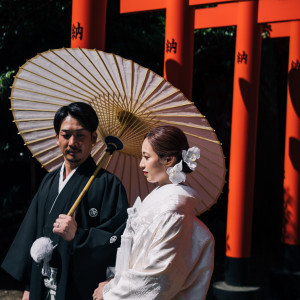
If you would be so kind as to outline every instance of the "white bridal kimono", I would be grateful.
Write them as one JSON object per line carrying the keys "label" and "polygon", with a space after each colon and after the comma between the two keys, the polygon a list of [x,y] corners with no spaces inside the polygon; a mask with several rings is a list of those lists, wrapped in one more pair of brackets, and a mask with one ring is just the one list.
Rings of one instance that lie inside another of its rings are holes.
{"label": "white bridal kimono", "polygon": [[213,270],[214,258],[214,238],[208,229],[196,216],[198,211],[202,209],[203,205],[192,188],[182,185],[167,184],[154,190],[142,201],[138,198],[133,207],[128,209],[128,219],[126,228],[123,234],[121,246],[118,250],[116,265],[116,275],[104,288],[103,295],[105,300],[123,299],[138,300],[155,299],[193,299],[198,300],[205,299]]}

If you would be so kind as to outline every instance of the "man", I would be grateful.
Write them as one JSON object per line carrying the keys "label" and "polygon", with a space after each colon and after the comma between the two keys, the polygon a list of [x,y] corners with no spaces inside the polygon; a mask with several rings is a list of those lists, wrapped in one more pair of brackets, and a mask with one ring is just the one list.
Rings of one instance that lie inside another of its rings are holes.
{"label": "man", "polygon": [[[96,143],[98,122],[97,115],[91,106],[82,102],[77,102],[60,108],[55,115],[54,121],[57,143],[64,157],[64,161],[61,167],[45,176],[32,202],[16,237],[2,265],[4,269],[16,279],[24,282],[26,286],[22,299],[46,299],[50,294],[55,295],[50,299],[90,299],[98,283],[106,279],[106,270],[108,266],[113,266],[115,262],[116,251],[120,244],[120,237],[124,229],[127,213],[128,202],[124,187],[116,177],[103,169],[101,169],[73,215],[67,216],[69,210],[96,168],[96,164],[90,155],[94,143]],[[35,263],[30,256],[30,249],[34,241],[41,237],[49,237],[55,246],[50,263],[51,269],[56,278],[45,278],[42,274],[42,264]]]}

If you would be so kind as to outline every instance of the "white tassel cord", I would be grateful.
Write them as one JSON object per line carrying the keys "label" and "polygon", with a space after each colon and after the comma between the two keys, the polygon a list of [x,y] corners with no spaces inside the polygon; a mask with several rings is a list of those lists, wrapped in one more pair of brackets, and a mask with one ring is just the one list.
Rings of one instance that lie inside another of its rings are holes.
{"label": "white tassel cord", "polygon": [[50,268],[49,263],[51,259],[53,251],[56,246],[53,246],[52,241],[50,238],[44,237],[40,237],[42,238],[37,239],[32,245],[30,252],[30,253],[32,257],[35,262],[39,263],[43,261],[43,265],[42,274],[45,276],[49,277],[50,275]]}

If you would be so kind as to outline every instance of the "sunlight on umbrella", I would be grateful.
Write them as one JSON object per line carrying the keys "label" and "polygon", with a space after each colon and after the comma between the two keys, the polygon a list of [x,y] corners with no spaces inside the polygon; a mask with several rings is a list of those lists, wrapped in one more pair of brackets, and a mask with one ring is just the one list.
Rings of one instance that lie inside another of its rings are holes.
{"label": "sunlight on umbrella", "polygon": [[173,125],[182,129],[187,136],[190,146],[197,146],[201,151],[201,157],[196,171],[188,175],[186,183],[195,189],[198,193],[203,205],[202,209],[199,214],[205,211],[215,204],[223,188],[226,170],[222,147],[214,131],[210,126],[207,120],[185,96],[162,77],[130,60],[123,59],[119,56],[101,51],[77,48],[73,49],[64,48],[44,52],[27,61],[20,69],[16,76],[12,87],[11,100],[11,107],[16,125],[26,144],[34,156],[46,170],[51,171],[59,167],[63,160],[60,150],[56,144],[53,122],[54,114],[61,106],[80,101],[90,104],[96,111],[99,119],[98,134],[98,140],[92,151],[92,155],[99,168],[103,167],[120,178],[126,189],[131,206],[139,195],[142,199],[156,186],[148,183],[138,166],[141,154],[141,146],[145,135],[152,127],[164,125]]}

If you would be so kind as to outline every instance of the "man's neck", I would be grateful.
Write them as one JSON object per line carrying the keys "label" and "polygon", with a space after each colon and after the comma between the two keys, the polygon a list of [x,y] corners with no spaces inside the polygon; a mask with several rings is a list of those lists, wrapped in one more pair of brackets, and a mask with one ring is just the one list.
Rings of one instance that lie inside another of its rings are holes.
{"label": "man's neck", "polygon": [[63,175],[63,179],[65,180],[72,171],[78,167],[77,163],[76,165],[68,162],[66,161],[65,160],[65,165]]}

